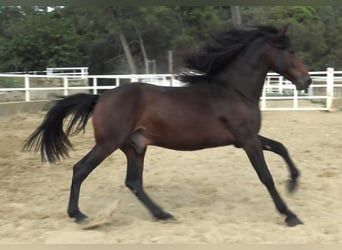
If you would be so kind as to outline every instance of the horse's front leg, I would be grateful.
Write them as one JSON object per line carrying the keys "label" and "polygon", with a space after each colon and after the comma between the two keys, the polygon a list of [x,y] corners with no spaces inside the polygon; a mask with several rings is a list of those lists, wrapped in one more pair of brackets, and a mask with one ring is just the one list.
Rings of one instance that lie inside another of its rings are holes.
{"label": "horse's front leg", "polygon": [[288,182],[288,183],[287,187],[289,192],[292,192],[296,190],[297,186],[297,180],[300,174],[298,170],[290,157],[286,148],[283,144],[277,141],[259,135],[263,150],[265,150],[270,151],[279,155],[283,158],[287,165],[290,172],[291,179]]}
{"label": "horse's front leg", "polygon": [[262,149],[262,145],[259,137],[255,135],[255,137],[248,141],[243,147],[243,148],[247,154],[249,159],[253,166],[260,180],[266,187],[271,196],[276,207],[278,211],[282,214],[286,216],[285,220],[288,226],[295,226],[301,224],[303,224],[291,210],[289,210],[287,206],[281,197],[276,189],[274,181],[265,161]]}

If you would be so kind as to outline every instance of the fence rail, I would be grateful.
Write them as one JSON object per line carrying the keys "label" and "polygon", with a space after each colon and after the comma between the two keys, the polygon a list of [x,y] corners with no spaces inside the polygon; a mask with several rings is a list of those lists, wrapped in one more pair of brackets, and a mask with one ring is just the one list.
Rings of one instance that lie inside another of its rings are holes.
{"label": "fence rail", "polygon": [[88,75],[88,67],[64,67],[62,68],[47,68],[46,70],[46,74],[51,76],[54,75],[61,75],[74,76],[81,77],[81,78],[87,75]]}
{"label": "fence rail", "polygon": [[[48,95],[52,93],[58,92],[58,94],[68,95],[77,92],[87,91],[96,94],[101,90],[105,90],[114,88],[122,84],[139,81],[162,86],[168,86],[179,87],[185,85],[177,80],[171,74],[127,75],[83,75],[79,77],[67,75],[34,75],[26,74],[22,75],[16,74],[0,74],[0,85],[4,80],[10,83],[6,85],[13,86],[12,82],[15,82],[16,87],[12,87],[0,88],[0,102],[5,102],[9,100],[4,98],[6,93],[17,93],[22,94],[17,98],[21,101],[26,101],[48,99]],[[331,110],[333,98],[338,96],[342,98],[342,71],[336,71],[332,68],[329,68],[325,71],[310,72],[313,82],[307,92],[303,91],[297,91],[292,83],[276,73],[271,73],[267,74],[260,102],[260,106],[262,110]],[[101,83],[106,80],[105,86]],[[39,95],[36,93],[44,93],[44,95]]]}

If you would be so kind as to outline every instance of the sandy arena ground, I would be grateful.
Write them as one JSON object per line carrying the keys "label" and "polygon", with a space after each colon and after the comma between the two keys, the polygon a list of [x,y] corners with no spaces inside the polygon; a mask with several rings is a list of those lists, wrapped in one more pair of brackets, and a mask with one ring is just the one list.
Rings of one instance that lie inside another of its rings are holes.
{"label": "sandy arena ground", "polygon": [[331,113],[310,111],[311,112],[264,112],[262,134],[282,142],[287,146],[302,175],[298,192],[289,195],[284,187],[289,175],[285,164],[280,157],[270,153],[264,153],[279,191],[291,209],[304,221],[305,225],[292,228],[285,227],[284,218],[278,214],[266,190],[260,182],[242,150],[230,146],[193,152],[181,152],[152,147],[148,148],[145,166],[144,178],[146,191],[167,211],[171,213],[178,219],[174,222],[155,222],[149,213],[124,185],[126,162],[122,152],[116,152],[91,174],[82,187],[80,209],[91,217],[91,223],[86,228],[76,224],[67,217],[66,210],[73,163],[82,157],[93,145],[92,130],[89,122],[86,133],[71,138],[76,150],[70,152],[70,158],[56,165],[41,165],[39,155],[32,152],[21,152],[21,143],[41,122],[44,113],[32,114],[23,114],[0,118],[0,243],[342,243],[342,112]]}

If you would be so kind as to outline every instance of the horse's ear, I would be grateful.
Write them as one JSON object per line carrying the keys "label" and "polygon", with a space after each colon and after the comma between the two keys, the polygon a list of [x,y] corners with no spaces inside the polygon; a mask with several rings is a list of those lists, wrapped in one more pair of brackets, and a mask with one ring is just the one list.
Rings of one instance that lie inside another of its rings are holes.
{"label": "horse's ear", "polygon": [[279,35],[281,36],[285,36],[287,32],[289,25],[288,23],[287,25],[285,25],[281,30],[280,28]]}

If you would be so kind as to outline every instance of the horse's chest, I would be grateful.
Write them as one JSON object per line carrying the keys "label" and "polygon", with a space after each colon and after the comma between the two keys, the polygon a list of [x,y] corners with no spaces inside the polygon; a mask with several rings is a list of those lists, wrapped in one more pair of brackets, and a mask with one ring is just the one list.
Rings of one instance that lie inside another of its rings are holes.
{"label": "horse's chest", "polygon": [[256,134],[259,132],[261,123],[260,117],[260,113],[258,112],[254,112],[249,110],[247,111],[242,111],[238,112],[235,111],[231,112],[227,112],[227,114],[221,115],[218,116],[217,119],[221,126],[225,129],[231,132],[234,136],[235,137],[242,137],[249,136],[252,134]]}

